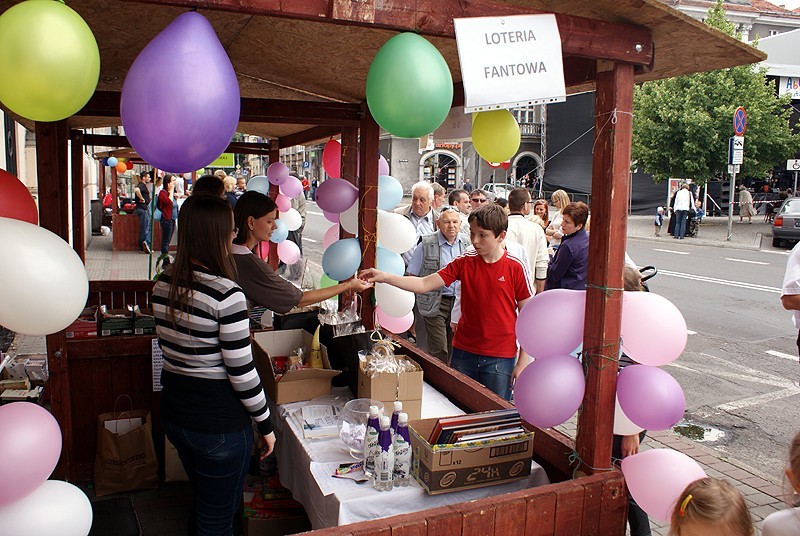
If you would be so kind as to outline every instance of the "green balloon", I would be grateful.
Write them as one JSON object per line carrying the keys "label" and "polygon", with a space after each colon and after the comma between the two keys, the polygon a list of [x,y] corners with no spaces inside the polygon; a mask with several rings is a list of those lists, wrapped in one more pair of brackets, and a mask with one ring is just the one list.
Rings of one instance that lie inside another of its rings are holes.
{"label": "green balloon", "polygon": [[28,0],[8,9],[0,17],[0,101],[15,113],[32,120],[47,122],[60,120],[73,115],[83,107],[93,94],[98,82],[100,69],[100,56],[96,41],[89,27],[79,14],[61,2],[50,0]]}
{"label": "green balloon", "polygon": [[333,280],[329,277],[327,275],[323,274],[320,279],[320,288],[328,288],[337,285],[338,283],[337,281]]}
{"label": "green balloon", "polygon": [[366,90],[367,102],[371,113],[378,124],[389,133],[402,138],[419,138],[436,130],[446,118],[452,105],[453,91],[453,81],[448,65],[437,49],[426,39],[414,33],[402,33],[392,38],[383,45],[374,58],[367,75]]}

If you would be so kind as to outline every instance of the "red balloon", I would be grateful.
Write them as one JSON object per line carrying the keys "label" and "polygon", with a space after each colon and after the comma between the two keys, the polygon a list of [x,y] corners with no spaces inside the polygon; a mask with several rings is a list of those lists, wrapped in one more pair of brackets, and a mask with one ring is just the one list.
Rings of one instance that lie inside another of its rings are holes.
{"label": "red balloon", "polygon": [[341,178],[341,166],[342,148],[339,141],[331,139],[324,145],[322,158],[323,166],[326,174],[331,178]]}
{"label": "red balloon", "polygon": [[132,161],[128,160],[126,163],[126,169],[128,170],[132,170],[134,165]]}
{"label": "red balloon", "polygon": [[0,217],[15,219],[38,225],[38,212],[36,204],[25,185],[13,175],[4,170],[0,169]]}

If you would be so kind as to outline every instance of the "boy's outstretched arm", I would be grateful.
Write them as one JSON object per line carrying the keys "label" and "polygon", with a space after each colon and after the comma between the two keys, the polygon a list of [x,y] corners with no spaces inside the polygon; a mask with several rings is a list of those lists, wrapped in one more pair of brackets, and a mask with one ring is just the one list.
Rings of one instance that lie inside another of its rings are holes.
{"label": "boy's outstretched arm", "polygon": [[[518,356],[517,363],[512,372],[512,376],[511,381],[513,386],[523,369],[527,366],[529,362],[529,358],[528,354],[524,351],[521,345],[518,352]],[[528,298],[523,300],[518,301],[518,312],[520,312],[525,305],[532,299]]]}
{"label": "boy's outstretched arm", "polygon": [[361,271],[358,275],[359,279],[372,283],[386,283],[395,287],[418,294],[428,292],[438,288],[444,286],[444,282],[441,276],[437,272],[424,277],[410,276],[400,276],[380,271],[374,268],[369,268]]}

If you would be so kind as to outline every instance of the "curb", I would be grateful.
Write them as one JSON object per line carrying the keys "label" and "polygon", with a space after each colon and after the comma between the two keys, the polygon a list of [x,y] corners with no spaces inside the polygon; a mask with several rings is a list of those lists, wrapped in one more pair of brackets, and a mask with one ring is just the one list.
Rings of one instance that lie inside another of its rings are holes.
{"label": "curb", "polygon": [[[732,249],[738,249],[754,251],[761,251],[762,233],[757,233],[753,240],[754,244],[750,245],[724,241],[725,242],[691,238],[686,239],[690,240],[689,245],[714,247]],[[652,240],[653,236],[628,235],[627,239]]]}

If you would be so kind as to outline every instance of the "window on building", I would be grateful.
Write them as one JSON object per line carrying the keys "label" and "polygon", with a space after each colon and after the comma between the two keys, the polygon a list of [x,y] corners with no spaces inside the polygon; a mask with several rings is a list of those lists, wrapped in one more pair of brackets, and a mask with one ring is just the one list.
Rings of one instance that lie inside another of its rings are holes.
{"label": "window on building", "polygon": [[777,34],[781,33],[777,30],[769,30],[768,33],[769,36],[779,35]]}

